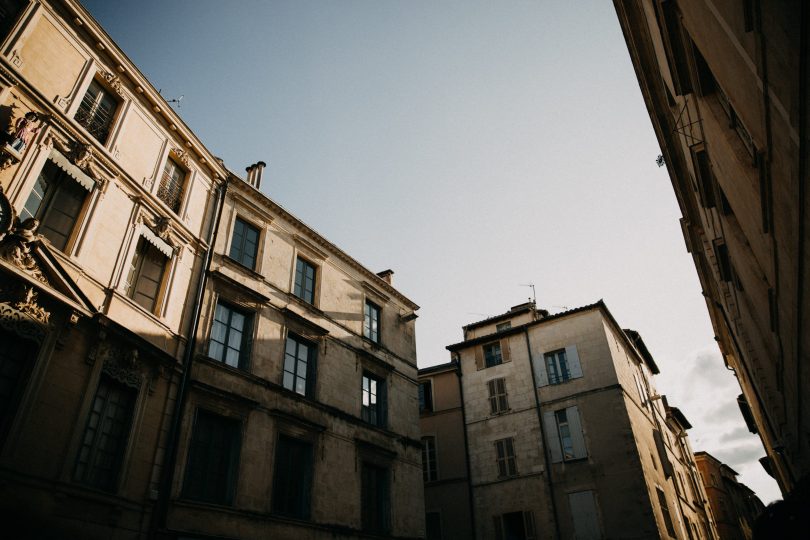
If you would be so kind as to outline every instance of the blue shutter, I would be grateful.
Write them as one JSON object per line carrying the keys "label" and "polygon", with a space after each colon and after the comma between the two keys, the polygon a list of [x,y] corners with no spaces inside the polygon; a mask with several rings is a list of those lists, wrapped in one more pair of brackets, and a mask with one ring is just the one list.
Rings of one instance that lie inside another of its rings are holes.
{"label": "blue shutter", "polygon": [[578,411],[578,407],[573,406],[566,409],[566,416],[568,421],[570,434],[572,441],[573,453],[575,459],[587,457],[587,450],[585,444],[580,418]]}
{"label": "blue shutter", "polygon": [[533,367],[536,379],[536,383],[538,387],[546,386],[549,384],[546,370],[545,365],[545,358],[542,353],[537,357],[533,358]]}
{"label": "blue shutter", "polygon": [[570,376],[572,379],[576,378],[580,378],[583,376],[580,361],[578,356],[577,349],[575,345],[565,347],[566,357],[568,364]]}
{"label": "blue shutter", "polygon": [[545,412],[543,415],[543,420],[547,446],[551,456],[552,463],[558,463],[562,461],[562,452],[559,437],[558,428],[554,412]]}

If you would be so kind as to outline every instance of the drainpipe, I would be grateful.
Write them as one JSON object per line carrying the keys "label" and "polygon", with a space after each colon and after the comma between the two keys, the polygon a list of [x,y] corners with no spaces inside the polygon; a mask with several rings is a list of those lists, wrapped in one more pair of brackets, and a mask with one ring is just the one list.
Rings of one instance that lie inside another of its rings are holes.
{"label": "drainpipe", "polygon": [[170,495],[177,459],[177,452],[183,408],[186,400],[199,327],[203,296],[208,280],[209,271],[222,213],[223,205],[227,189],[227,179],[218,186],[215,202],[214,217],[211,221],[207,237],[208,247],[206,251],[195,296],[190,324],[189,339],[183,355],[181,376],[177,392],[167,443],[166,456],[161,473],[158,496],[153,516],[150,523],[149,538],[157,538],[158,530],[166,528],[166,524]]}
{"label": "drainpipe", "polygon": [[543,446],[543,455],[547,474],[549,491],[555,530],[557,538],[562,538],[556,501],[552,479],[552,465],[550,462],[546,446],[547,439],[542,416],[541,405],[537,389],[537,384],[536,375],[533,368],[534,363],[532,354],[528,329],[524,327],[523,332],[525,337],[529,362],[529,366],[532,378],[532,392],[534,396],[537,414]]}
{"label": "drainpipe", "polygon": [[468,503],[472,527],[472,540],[477,539],[476,518],[473,497],[472,479],[470,461],[470,456],[467,431],[466,414],[462,378],[461,365],[458,353],[455,353],[455,357],[453,360],[457,363],[458,368],[456,372],[458,380],[461,404],[465,453],[466,459],[465,461],[468,487]]}

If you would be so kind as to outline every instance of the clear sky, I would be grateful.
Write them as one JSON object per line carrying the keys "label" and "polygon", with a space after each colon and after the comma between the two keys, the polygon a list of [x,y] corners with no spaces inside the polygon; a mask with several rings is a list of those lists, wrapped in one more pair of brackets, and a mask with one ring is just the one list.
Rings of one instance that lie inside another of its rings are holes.
{"label": "clear sky", "polygon": [[445,346],[462,340],[461,326],[526,301],[535,283],[538,305],[554,312],[604,299],[621,325],[640,331],[661,369],[656,385],[694,424],[690,436],[694,449],[707,451],[732,466],[765,503],[779,497],[778,488],[756,461],[765,454],[757,437],[747,432],[735,400],[740,388],[721,360],[691,257],[685,250],[674,192],[665,169],[654,163],[660,153],[611,1],[597,1],[276,1],[90,1],[84,4],[167,100],[183,96],[179,113],[211,151],[237,172],[261,159],[268,163],[261,190],[372,270],[393,269],[395,286],[421,306],[417,329],[419,367],[450,361]]}

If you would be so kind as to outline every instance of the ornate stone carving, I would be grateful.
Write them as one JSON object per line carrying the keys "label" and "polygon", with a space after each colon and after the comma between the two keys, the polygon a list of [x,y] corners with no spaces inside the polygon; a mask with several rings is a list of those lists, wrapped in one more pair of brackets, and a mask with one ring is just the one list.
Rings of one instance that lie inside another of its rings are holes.
{"label": "ornate stone carving", "polygon": [[107,83],[118,95],[123,96],[123,89],[121,79],[116,75],[110,72],[103,70],[99,70],[98,72],[101,76]]}
{"label": "ornate stone carving", "polygon": [[162,240],[168,241],[170,235],[171,229],[171,219],[167,217],[162,216],[156,218],[154,224],[154,231]]}
{"label": "ornate stone carving", "polygon": [[17,283],[10,285],[5,285],[0,291],[0,298],[2,298],[4,305],[12,307],[29,318],[44,325],[49,325],[50,313],[38,304],[38,292],[31,286],[27,286],[22,283]]}
{"label": "ornate stone carving", "polygon": [[110,342],[101,338],[89,355],[88,358],[93,361],[102,361],[102,371],[109,376],[123,384],[139,389],[142,381],[142,375],[139,363],[139,354],[136,348],[127,348]]}
{"label": "ornate stone carving", "polygon": [[171,152],[175,158],[181,162],[181,163],[187,167],[189,166],[189,156],[188,152],[182,149],[178,148],[172,148]]}
{"label": "ornate stone carving", "polygon": [[21,223],[17,223],[0,241],[0,258],[4,259],[41,282],[47,284],[48,280],[42,272],[32,254],[32,244],[39,241],[40,235],[35,232],[39,225],[39,221],[33,218],[28,218]]}
{"label": "ornate stone carving", "polygon": [[10,303],[4,302],[0,302],[0,327],[24,339],[28,339],[41,344],[47,334],[48,327],[33,319],[26,313],[18,309]]}

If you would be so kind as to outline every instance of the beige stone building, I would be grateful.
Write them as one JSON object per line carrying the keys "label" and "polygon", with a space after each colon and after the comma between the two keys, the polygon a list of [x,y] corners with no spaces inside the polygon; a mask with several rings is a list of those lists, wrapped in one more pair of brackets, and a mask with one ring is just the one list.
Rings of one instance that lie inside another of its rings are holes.
{"label": "beige stone building", "polygon": [[696,452],[695,457],[700,473],[715,519],[716,526],[720,540],[749,540],[754,537],[752,532],[754,523],[764,510],[764,505],[751,489],[737,481],[737,472],[707,452]]}
{"label": "beige stone building", "polygon": [[698,480],[686,433],[689,423],[677,409],[669,407],[655,389],[651,376],[659,370],[637,332],[621,329],[602,301],[551,316],[530,303],[517,306],[505,313],[464,327],[464,341],[447,347],[459,369],[473,501],[475,537],[483,539],[576,538],[652,538],[715,539],[705,494]]}
{"label": "beige stone building", "polygon": [[463,402],[461,392],[459,364],[454,362],[419,369],[419,402],[426,519],[426,540],[466,540],[472,538],[474,528],[472,506],[472,494],[469,479],[469,463],[467,459],[467,443],[465,429]]}
{"label": "beige stone building", "polygon": [[807,38],[808,11],[804,2],[745,2],[614,0],[615,6],[642,92],[683,216],[681,221],[687,249],[693,257],[719,345],[727,365],[734,370],[744,393],[743,410],[752,430],[759,433],[767,452],[763,465],[786,493],[810,471],[809,337],[808,251],[807,122],[808,85],[804,77],[810,61],[803,48]]}
{"label": "beige stone building", "polygon": [[0,121],[8,130],[0,144],[0,509],[5,530],[27,531],[30,538],[299,538],[420,537],[424,530],[414,333],[415,306],[391,286],[391,271],[376,275],[258,192],[263,162],[250,167],[245,181],[233,175],[200,141],[83,7],[73,0],[0,1]]}

